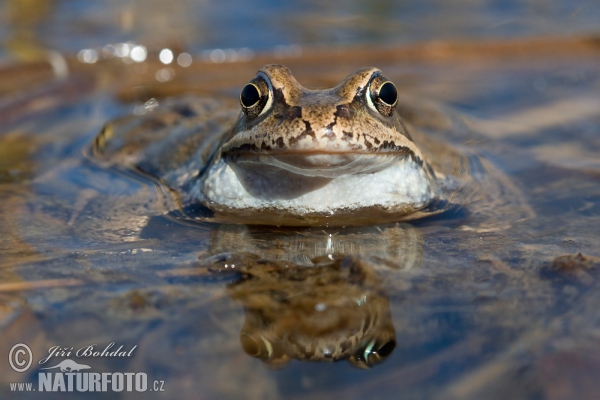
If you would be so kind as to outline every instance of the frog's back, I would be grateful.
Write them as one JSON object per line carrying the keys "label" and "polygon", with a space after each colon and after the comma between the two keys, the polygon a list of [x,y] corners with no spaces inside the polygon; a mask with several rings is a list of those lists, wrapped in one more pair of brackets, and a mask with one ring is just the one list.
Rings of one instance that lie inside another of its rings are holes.
{"label": "frog's back", "polygon": [[94,159],[106,165],[133,169],[151,176],[176,189],[183,187],[185,182],[190,181],[192,176],[198,176],[230,132],[239,112],[231,101],[206,97],[193,96],[166,100],[157,106],[145,109],[143,115],[128,115],[107,123],[100,134],[95,139],[91,153]]}

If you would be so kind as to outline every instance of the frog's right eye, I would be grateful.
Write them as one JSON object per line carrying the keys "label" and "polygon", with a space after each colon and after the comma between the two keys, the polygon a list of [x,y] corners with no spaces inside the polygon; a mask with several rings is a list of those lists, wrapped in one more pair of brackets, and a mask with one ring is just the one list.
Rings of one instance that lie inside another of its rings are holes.
{"label": "frog's right eye", "polygon": [[381,76],[379,72],[376,72],[373,76],[370,83],[369,82],[367,97],[367,103],[369,107],[380,114],[385,117],[391,117],[394,112],[398,99],[398,94],[395,85],[385,77]]}
{"label": "frog's right eye", "polygon": [[350,363],[359,368],[363,369],[367,369],[379,364],[388,358],[395,348],[396,344],[395,340],[393,338],[385,341],[377,340],[376,339],[369,342],[363,347],[359,348],[355,354],[349,358]]}
{"label": "frog's right eye", "polygon": [[247,83],[243,89],[240,95],[240,99],[242,107],[246,108],[250,108],[257,104],[260,100],[260,93],[258,87],[252,83]]}
{"label": "frog's right eye", "polygon": [[249,119],[255,118],[267,110],[272,102],[271,99],[271,88],[262,76],[260,75],[245,85],[240,94],[240,103],[245,116]]}
{"label": "frog's right eye", "polygon": [[258,333],[242,332],[240,338],[243,350],[249,355],[260,359],[267,364],[274,366],[280,366],[290,361],[289,356],[285,354],[285,352],[281,345],[275,341],[270,340]]}

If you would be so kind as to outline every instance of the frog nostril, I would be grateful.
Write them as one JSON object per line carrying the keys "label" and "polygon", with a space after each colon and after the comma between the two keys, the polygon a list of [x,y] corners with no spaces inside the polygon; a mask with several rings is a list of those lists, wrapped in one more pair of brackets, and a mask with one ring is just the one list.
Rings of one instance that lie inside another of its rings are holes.
{"label": "frog nostril", "polygon": [[349,118],[352,116],[351,112],[348,106],[344,104],[342,105],[338,105],[336,108],[336,112],[334,115],[344,118],[348,119]]}

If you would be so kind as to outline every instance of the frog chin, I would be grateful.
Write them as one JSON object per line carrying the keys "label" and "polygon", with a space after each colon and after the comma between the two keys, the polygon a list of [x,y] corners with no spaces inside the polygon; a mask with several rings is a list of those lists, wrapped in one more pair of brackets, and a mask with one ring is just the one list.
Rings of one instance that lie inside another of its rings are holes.
{"label": "frog chin", "polygon": [[322,215],[349,212],[374,207],[385,210],[390,213],[408,213],[421,209],[432,201],[434,194],[432,178],[427,174],[423,165],[409,156],[401,157],[390,154],[342,154],[324,157],[317,155],[306,157],[264,155],[247,158],[222,158],[209,169],[204,179],[198,182],[196,192],[201,202],[211,209],[220,212],[250,210],[289,214],[300,218],[311,215]]}

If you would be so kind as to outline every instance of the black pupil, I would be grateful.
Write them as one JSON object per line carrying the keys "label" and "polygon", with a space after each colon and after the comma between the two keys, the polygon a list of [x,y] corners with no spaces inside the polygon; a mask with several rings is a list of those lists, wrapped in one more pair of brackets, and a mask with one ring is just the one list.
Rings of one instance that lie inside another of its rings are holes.
{"label": "black pupil", "polygon": [[393,105],[396,102],[397,98],[397,91],[395,86],[390,82],[385,82],[381,87],[379,91],[379,98],[384,102],[389,105]]}
{"label": "black pupil", "polygon": [[242,105],[245,107],[250,107],[256,104],[260,99],[260,94],[258,90],[255,86],[251,84],[247,84],[243,89],[240,96]]}
{"label": "black pupil", "polygon": [[384,358],[390,355],[393,350],[394,350],[395,346],[395,341],[391,340],[383,345],[382,347],[377,350],[377,354],[381,357]]}

